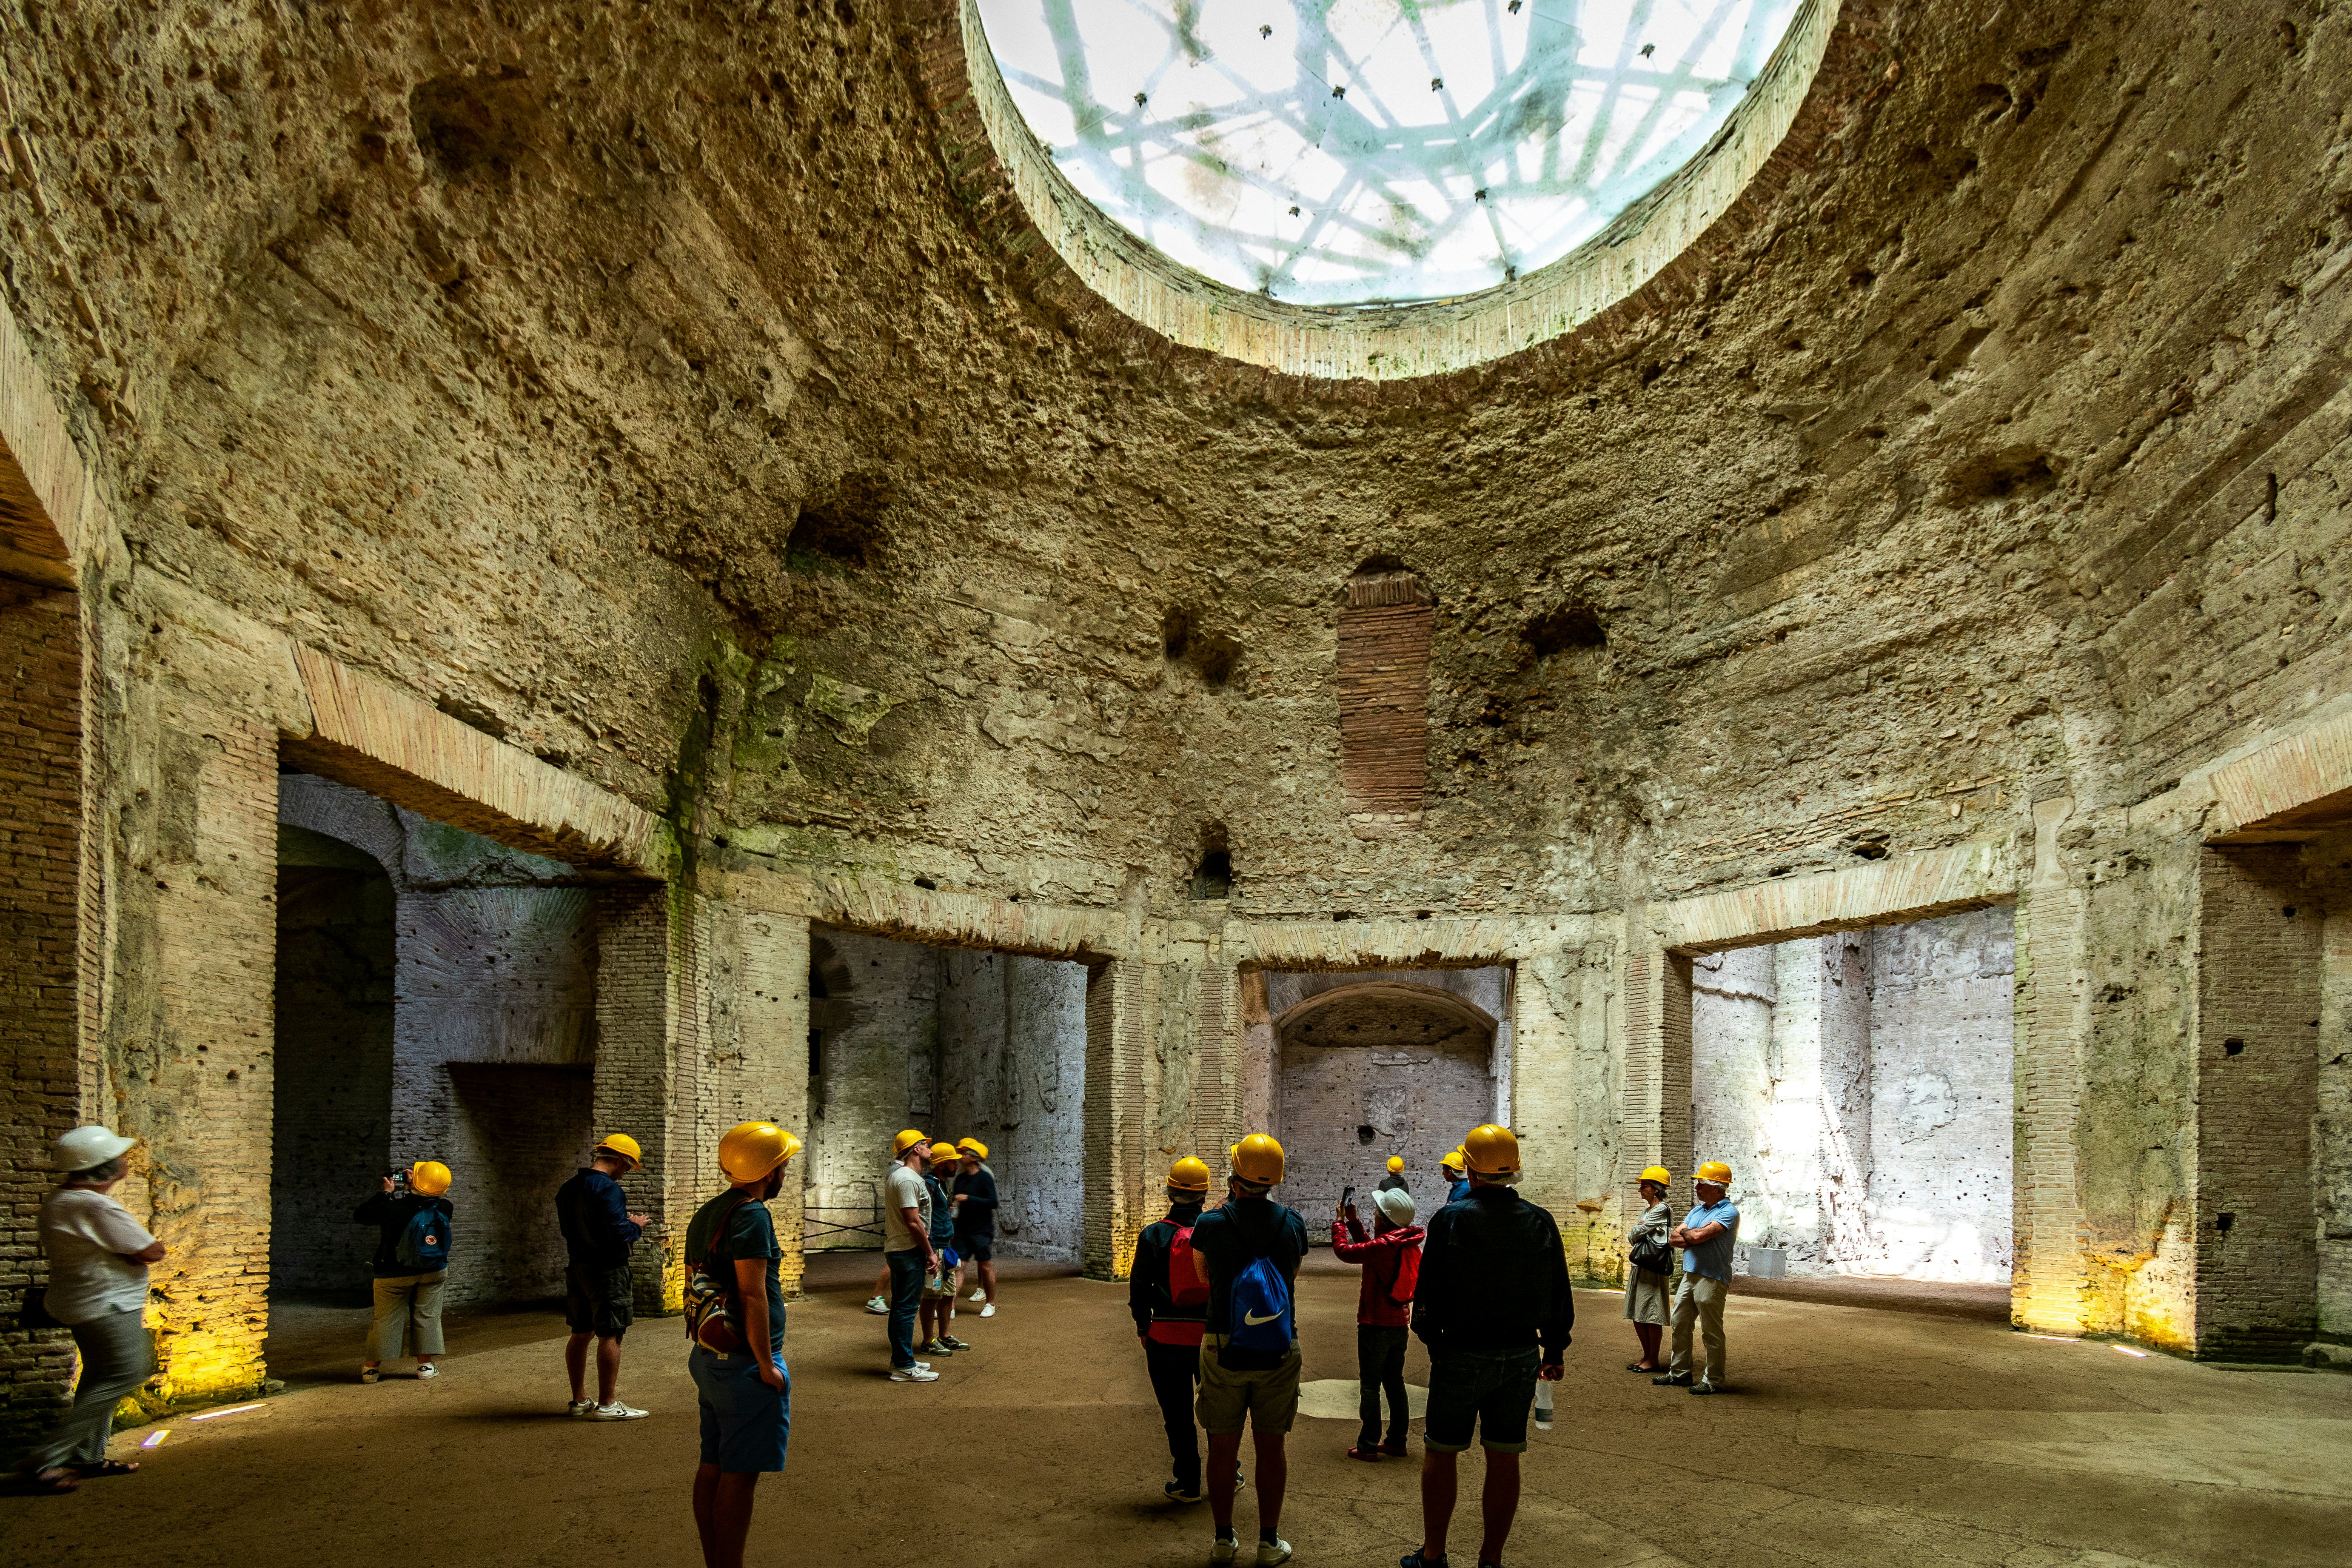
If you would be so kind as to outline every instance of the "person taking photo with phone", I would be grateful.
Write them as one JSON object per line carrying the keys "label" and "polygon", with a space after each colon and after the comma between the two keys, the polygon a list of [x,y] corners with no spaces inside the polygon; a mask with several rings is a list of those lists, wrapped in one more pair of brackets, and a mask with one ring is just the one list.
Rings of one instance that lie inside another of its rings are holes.
{"label": "person taking photo with phone", "polygon": [[378,1226],[380,1239],[373,1259],[373,1321],[360,1378],[364,1384],[379,1382],[383,1362],[399,1359],[414,1348],[418,1380],[429,1381],[438,1376],[436,1359],[446,1352],[440,1317],[451,1247],[454,1206],[444,1197],[453,1180],[447,1165],[428,1159],[382,1178],[382,1191],[362,1202],[353,1212],[353,1223]]}

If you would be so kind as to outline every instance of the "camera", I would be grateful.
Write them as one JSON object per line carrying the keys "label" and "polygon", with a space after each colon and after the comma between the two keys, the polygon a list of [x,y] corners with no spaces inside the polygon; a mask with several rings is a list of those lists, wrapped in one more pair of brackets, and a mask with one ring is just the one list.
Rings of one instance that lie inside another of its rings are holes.
{"label": "camera", "polygon": [[387,1173],[393,1184],[393,1189],[395,1195],[405,1194],[409,1186],[409,1172],[404,1168],[390,1170]]}

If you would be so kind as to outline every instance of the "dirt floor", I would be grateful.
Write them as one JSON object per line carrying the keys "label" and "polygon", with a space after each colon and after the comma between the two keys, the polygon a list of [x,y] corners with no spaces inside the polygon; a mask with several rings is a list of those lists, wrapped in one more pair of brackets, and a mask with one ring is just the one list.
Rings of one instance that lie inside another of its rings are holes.
{"label": "dirt floor", "polygon": [[[1699,1401],[1622,1371],[1635,1346],[1613,1293],[1584,1293],[1557,1428],[1533,1437],[1513,1565],[1879,1564],[2342,1564],[2352,1532],[2352,1377],[2235,1371],[2028,1336],[1964,1319],[1740,1295],[1728,1310],[1734,1396]],[[456,1320],[443,1378],[352,1383],[364,1312],[301,1308],[273,1327],[272,1363],[289,1388],[260,1408],[202,1422],[176,1418],[142,1474],[57,1499],[0,1497],[0,1563],[143,1562],[193,1567],[689,1564],[697,1560],[687,1489],[696,1456],[696,1407],[675,1322],[647,1322],[632,1336],[622,1392],[654,1416],[620,1426],[567,1421],[556,1315],[520,1310]],[[873,1256],[821,1258],[788,1331],[795,1417],[790,1471],[763,1482],[751,1555],[756,1563],[1190,1564],[1206,1561],[1208,1514],[1161,1501],[1165,1451],[1124,1306],[1125,1290],[1034,1264],[1008,1264],[1000,1315],[957,1322],[975,1350],[942,1363],[938,1384],[888,1384],[881,1321],[862,1311]],[[1385,1568],[1417,1539],[1416,1462],[1348,1462],[1349,1421],[1301,1418],[1283,1529],[1303,1563]],[[1299,1289],[1309,1380],[1353,1377],[1353,1272],[1318,1253]],[[1255,1493],[1244,1491],[1239,1523],[1255,1528]]]}

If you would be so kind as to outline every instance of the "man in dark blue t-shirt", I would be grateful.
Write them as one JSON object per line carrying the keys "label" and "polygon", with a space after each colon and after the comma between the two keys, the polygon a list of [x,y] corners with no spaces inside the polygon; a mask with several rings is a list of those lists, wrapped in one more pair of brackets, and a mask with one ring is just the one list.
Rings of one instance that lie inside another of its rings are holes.
{"label": "man in dark blue t-shirt", "polygon": [[[634,1287],[629,1252],[642,1233],[647,1216],[628,1212],[618,1178],[641,1168],[640,1150],[633,1138],[616,1133],[597,1143],[591,1163],[559,1188],[555,1200],[561,1231],[567,1246],[566,1314],[571,1334],[564,1352],[571,1385],[570,1415],[602,1420],[638,1419],[648,1414],[618,1401],[617,1384],[623,1337],[633,1321]],[[585,1394],[587,1355],[592,1337],[596,1348],[597,1397],[591,1401]]]}
{"label": "man in dark blue t-shirt", "polygon": [[954,1179],[951,1194],[954,1210],[952,1245],[961,1257],[974,1262],[977,1288],[970,1300],[984,1303],[979,1316],[988,1318],[994,1316],[996,1280],[992,1262],[994,1216],[999,1205],[994,1173],[985,1163],[988,1150],[975,1139],[965,1138],[958,1142],[960,1173]]}
{"label": "man in dark blue t-shirt", "polygon": [[1238,1552],[1233,1523],[1238,1452],[1244,1424],[1251,1430],[1257,1468],[1261,1520],[1256,1563],[1268,1567],[1289,1561],[1291,1548],[1278,1537],[1278,1520],[1286,1483],[1286,1438],[1297,1414],[1301,1363],[1294,1310],[1245,1319],[1252,1328],[1287,1317],[1288,1345],[1283,1350],[1251,1350],[1229,1342],[1243,1325],[1234,1320],[1234,1281],[1261,1258],[1270,1262],[1290,1293],[1308,1241],[1302,1216],[1266,1195],[1284,1174],[1284,1152],[1274,1137],[1251,1134],[1233,1148],[1227,1203],[1201,1215],[1192,1227],[1192,1244],[1198,1270],[1211,1290],[1206,1331],[1202,1342],[1198,1414],[1208,1440],[1208,1488],[1216,1533],[1210,1558],[1213,1563],[1234,1563]]}
{"label": "man in dark blue t-shirt", "polygon": [[688,1226],[684,1254],[688,1266],[716,1275],[730,1296],[730,1314],[748,1349],[717,1352],[696,1342],[689,1354],[689,1370],[698,1394],[701,1458],[693,1486],[694,1510],[707,1568],[741,1568],[758,1477],[784,1468],[789,1433],[790,1382],[782,1352],[786,1321],[779,1268],[782,1249],[765,1203],[782,1191],[785,1163],[800,1147],[799,1139],[767,1122],[746,1122],[733,1129],[719,1142],[719,1163],[733,1185],[698,1208]]}

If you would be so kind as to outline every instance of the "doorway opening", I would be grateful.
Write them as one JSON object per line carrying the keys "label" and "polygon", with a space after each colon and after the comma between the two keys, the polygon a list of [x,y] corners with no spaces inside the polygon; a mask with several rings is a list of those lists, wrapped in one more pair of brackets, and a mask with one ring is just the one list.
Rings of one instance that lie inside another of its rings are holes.
{"label": "doorway opening", "polygon": [[2012,1268],[2014,920],[2011,909],[1999,905],[1939,918],[1696,956],[1692,960],[1693,1144],[1696,1159],[1729,1163],[1742,1225],[1735,1270],[1765,1279],[1871,1278],[2000,1288],[2002,1310]]}
{"label": "doorway opening", "polygon": [[[1404,1160],[1403,1176],[1424,1217],[1441,1205],[1446,1187],[1439,1162],[1475,1126],[1509,1118],[1510,970],[1504,966],[1449,970],[1397,969],[1339,973],[1263,971],[1265,1024],[1251,1030],[1247,1131],[1268,1126],[1285,1147],[1285,1200],[1308,1215],[1328,1215],[1349,1185],[1362,1197],[1378,1186],[1391,1155]],[[1310,1237],[1324,1245],[1328,1231],[1310,1224]]]}
{"label": "doorway opening", "polygon": [[562,1295],[565,1251],[552,1221],[552,1194],[586,1159],[593,1142],[595,948],[592,895],[568,867],[424,817],[367,793],[307,773],[279,775],[279,870],[271,1230],[272,1364],[306,1354],[306,1331],[342,1332],[343,1319],[307,1320],[301,1308],[364,1304],[378,1233],[351,1217],[390,1172],[429,1158],[450,1166],[455,1219],[446,1300],[454,1307],[541,1301]]}
{"label": "doorway opening", "polygon": [[898,1131],[911,1127],[946,1142],[972,1136],[987,1146],[1001,1200],[996,1221],[997,1256],[1076,1266],[1083,1242],[1087,966],[1078,962],[911,943],[841,928],[815,927],[811,935],[810,1121],[804,1197],[805,1247],[811,1252],[878,1250],[882,1243],[882,1186]]}

